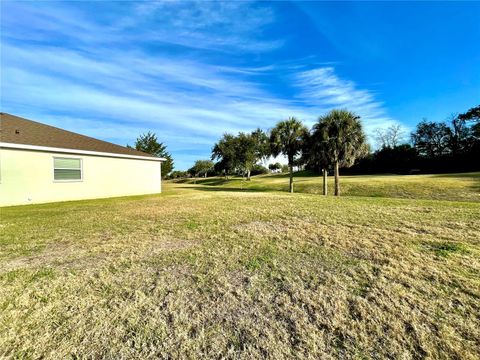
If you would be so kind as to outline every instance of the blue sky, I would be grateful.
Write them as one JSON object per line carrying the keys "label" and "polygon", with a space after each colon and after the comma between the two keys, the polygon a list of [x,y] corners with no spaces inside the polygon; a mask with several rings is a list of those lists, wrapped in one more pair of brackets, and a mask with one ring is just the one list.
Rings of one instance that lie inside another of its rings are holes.
{"label": "blue sky", "polygon": [[347,108],[361,115],[367,134],[378,128],[400,123],[407,134],[423,116],[431,120],[444,120],[452,113],[464,111],[480,102],[480,2],[437,2],[187,2],[183,1],[149,2],[120,1],[116,2],[25,2],[1,1],[1,107],[4,111],[123,145],[132,143],[140,133],[153,130],[174,156],[176,169],[188,169],[196,159],[209,158],[212,145],[225,132],[249,131],[258,127],[269,129],[278,121],[294,115],[310,126],[319,115],[335,107]]}

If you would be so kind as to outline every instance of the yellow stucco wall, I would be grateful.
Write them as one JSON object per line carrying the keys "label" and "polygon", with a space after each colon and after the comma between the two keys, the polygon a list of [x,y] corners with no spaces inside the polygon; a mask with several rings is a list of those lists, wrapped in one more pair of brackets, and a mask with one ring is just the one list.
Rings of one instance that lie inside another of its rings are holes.
{"label": "yellow stucco wall", "polygon": [[[53,202],[60,201],[99,198],[156,193],[161,192],[161,163],[157,161],[151,161],[110,157],[21,150],[0,148],[0,206]],[[83,181],[55,182],[53,176],[53,157],[81,158],[83,165]]]}

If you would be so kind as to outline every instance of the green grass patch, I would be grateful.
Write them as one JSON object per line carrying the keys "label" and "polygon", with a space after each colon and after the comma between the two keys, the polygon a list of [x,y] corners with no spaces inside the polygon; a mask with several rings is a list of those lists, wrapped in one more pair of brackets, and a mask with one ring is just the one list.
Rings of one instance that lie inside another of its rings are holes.
{"label": "green grass patch", "polygon": [[185,223],[185,227],[190,230],[194,230],[198,228],[199,226],[199,225],[196,221],[192,220],[190,220]]}
{"label": "green grass patch", "polygon": [[467,249],[465,245],[460,243],[446,242],[434,242],[426,244],[426,246],[430,251],[434,252],[437,256],[446,257],[453,254],[466,254],[468,253]]}
{"label": "green grass patch", "polygon": [[253,271],[254,271],[263,267],[270,265],[275,258],[275,254],[276,252],[272,247],[268,247],[266,248],[261,250],[255,255],[251,257],[246,261],[245,266],[248,270]]}

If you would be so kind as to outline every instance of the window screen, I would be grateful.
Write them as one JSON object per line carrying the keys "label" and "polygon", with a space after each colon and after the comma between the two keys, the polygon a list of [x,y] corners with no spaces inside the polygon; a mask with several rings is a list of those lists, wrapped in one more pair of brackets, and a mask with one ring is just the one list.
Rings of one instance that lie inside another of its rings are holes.
{"label": "window screen", "polygon": [[82,178],[81,159],[67,158],[54,158],[54,180],[81,180]]}

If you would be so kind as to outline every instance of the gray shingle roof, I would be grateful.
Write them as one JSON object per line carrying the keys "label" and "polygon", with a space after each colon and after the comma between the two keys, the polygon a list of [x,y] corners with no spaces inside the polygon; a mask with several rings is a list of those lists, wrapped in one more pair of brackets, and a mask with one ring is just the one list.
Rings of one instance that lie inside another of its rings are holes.
{"label": "gray shingle roof", "polygon": [[58,148],[80,150],[100,152],[117,154],[148,157],[152,158],[152,155],[139,151],[97,139],[72,132],[16,116],[5,113],[0,113],[0,142],[16,144],[29,145]]}

